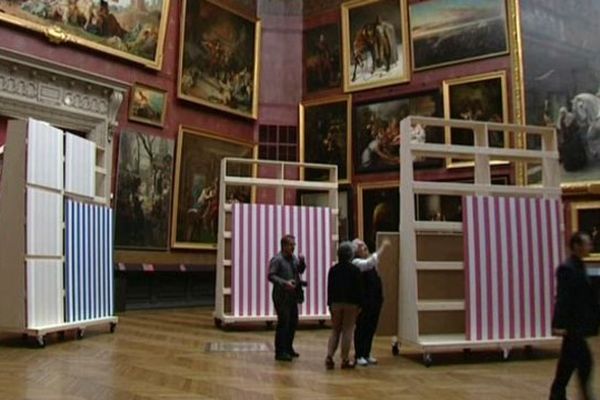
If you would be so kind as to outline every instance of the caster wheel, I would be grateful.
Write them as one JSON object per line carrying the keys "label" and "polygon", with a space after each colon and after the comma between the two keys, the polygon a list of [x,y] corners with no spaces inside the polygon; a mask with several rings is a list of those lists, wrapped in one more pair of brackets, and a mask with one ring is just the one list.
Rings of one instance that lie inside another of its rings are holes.
{"label": "caster wheel", "polygon": [[114,333],[116,330],[116,328],[117,324],[113,322],[111,323],[110,324],[110,333]]}
{"label": "caster wheel", "polygon": [[82,329],[77,329],[76,336],[77,339],[79,340],[83,339],[84,334],[84,330]]}
{"label": "caster wheel", "polygon": [[46,346],[45,337],[43,336],[38,336],[37,338],[37,342],[38,348],[44,348]]}
{"label": "caster wheel", "polygon": [[325,326],[325,322],[327,321],[323,320],[319,320],[318,323],[319,327],[323,327]]}
{"label": "caster wheel", "polygon": [[533,358],[534,356],[534,351],[532,346],[531,345],[527,345],[524,350],[525,352],[525,356],[528,358]]}
{"label": "caster wheel", "polygon": [[396,343],[392,344],[392,352],[393,356],[399,356],[400,354],[400,345],[399,343]]}
{"label": "caster wheel", "polygon": [[273,325],[273,321],[266,321],[266,323],[265,323],[267,328],[270,329],[272,329],[274,324]]}
{"label": "caster wheel", "polygon": [[61,340],[61,341],[65,339],[65,331],[60,331],[59,330],[58,335],[59,340]]}
{"label": "caster wheel", "polygon": [[214,318],[214,323],[215,327],[219,328],[219,330],[222,326],[222,320],[217,318]]}
{"label": "caster wheel", "polygon": [[506,348],[507,349],[502,349],[502,360],[504,361],[508,361],[510,357],[510,349]]}
{"label": "caster wheel", "polygon": [[432,358],[431,354],[427,353],[423,355],[423,361],[424,365],[428,368],[432,365]]}

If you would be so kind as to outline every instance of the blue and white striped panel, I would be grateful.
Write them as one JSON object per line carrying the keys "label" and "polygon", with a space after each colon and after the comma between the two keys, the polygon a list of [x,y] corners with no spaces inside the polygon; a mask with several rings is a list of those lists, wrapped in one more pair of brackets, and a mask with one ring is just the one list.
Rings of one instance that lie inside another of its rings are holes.
{"label": "blue and white striped panel", "polygon": [[112,266],[113,250],[113,231],[112,208],[78,202],[66,199],[66,235],[65,262],[66,322],[72,322],[102,318],[113,315],[113,270]]}

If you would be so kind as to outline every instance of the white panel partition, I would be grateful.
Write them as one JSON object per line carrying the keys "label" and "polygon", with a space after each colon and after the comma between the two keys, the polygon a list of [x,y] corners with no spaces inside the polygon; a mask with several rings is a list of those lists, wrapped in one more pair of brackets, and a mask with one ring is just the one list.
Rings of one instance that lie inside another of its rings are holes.
{"label": "white panel partition", "polygon": [[66,133],[65,171],[65,191],[71,193],[82,196],[93,198],[95,191],[95,166],[96,162],[95,157],[96,146],[95,143],[72,134]]}
{"label": "white panel partition", "polygon": [[63,252],[63,198],[61,194],[29,187],[27,191],[27,254],[29,255],[53,257],[62,256]]}
{"label": "white panel partition", "polygon": [[51,126],[46,123],[30,119],[28,122],[28,140],[27,163],[27,183],[62,191],[63,185],[63,132],[60,130]]}
{"label": "white panel partition", "polygon": [[55,260],[27,260],[27,319],[29,328],[39,328],[49,326],[58,325],[64,323],[63,278],[63,261],[59,259]]}

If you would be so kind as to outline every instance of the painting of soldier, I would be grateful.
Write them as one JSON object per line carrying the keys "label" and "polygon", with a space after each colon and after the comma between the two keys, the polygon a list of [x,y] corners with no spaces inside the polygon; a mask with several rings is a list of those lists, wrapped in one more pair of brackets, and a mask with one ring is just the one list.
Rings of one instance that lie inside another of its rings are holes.
{"label": "painting of soldier", "polygon": [[[438,92],[430,92],[409,97],[380,102],[357,105],[354,111],[353,133],[352,138],[354,151],[354,170],[358,173],[367,173],[389,171],[397,171],[400,164],[400,122],[409,115],[429,117],[438,117],[442,116],[441,98]],[[411,141],[418,143],[443,143],[444,139],[443,129],[416,124],[411,131]],[[414,164],[415,168],[426,168],[441,167],[444,161],[433,159],[417,159]]]}
{"label": "painting of soldier", "polygon": [[[219,181],[221,160],[225,157],[252,158],[253,154],[253,148],[252,144],[222,137],[184,127],[180,127],[178,138],[173,208],[172,215],[171,247],[176,248],[201,249],[216,249],[217,237],[219,202]],[[240,202],[245,203],[250,202],[250,188],[231,188],[225,195],[226,201],[230,203]],[[252,169],[248,166],[241,171],[227,170],[231,173],[246,173],[248,177]]]}
{"label": "painting of soldier", "polygon": [[205,0],[193,1],[184,1],[182,24],[182,40],[180,44],[180,60],[178,90],[178,96],[183,99],[246,117],[257,118],[258,61],[260,41],[260,22],[222,7],[219,2]]}
{"label": "painting of soldier", "polygon": [[506,0],[429,0],[410,4],[411,37],[413,52],[413,63],[415,71],[506,54],[508,51],[508,41],[506,11]]}
{"label": "painting of soldier", "polygon": [[[349,137],[350,115],[350,96],[345,95],[323,100],[308,102],[301,105],[301,161],[310,163],[329,164],[338,165],[338,179],[340,183],[348,183],[350,179],[350,141]],[[329,180],[328,171],[308,169],[305,174],[306,180]]]}
{"label": "painting of soldier", "polygon": [[0,20],[19,25],[45,34],[52,37],[50,33],[59,30],[66,34],[62,39],[137,62],[156,69],[160,69],[166,28],[169,0],[17,0],[0,0]]}
{"label": "painting of soldier", "polygon": [[115,248],[127,249],[166,250],[168,246],[169,218],[171,199],[173,156],[174,144],[173,140],[143,134],[135,132],[124,132],[120,135],[117,177],[115,238]]}
{"label": "painting of soldier", "polygon": [[410,71],[408,33],[407,1],[397,0],[356,0],[342,4],[342,19],[344,59],[343,65],[344,83],[344,91],[355,91],[405,82],[410,79]]}
{"label": "painting of soldier", "polygon": [[[600,35],[600,2],[570,3],[572,7],[565,7],[565,2],[558,0],[528,0],[520,3],[526,116],[527,125],[539,125],[557,129],[557,135],[561,167],[561,183],[565,188],[585,191],[588,185],[600,182],[600,43],[597,39]],[[541,179],[541,169],[531,167],[529,181],[535,183]],[[542,143],[531,135],[527,144],[529,148],[539,148]]]}
{"label": "painting of soldier", "polygon": [[305,88],[307,93],[314,93],[322,90],[338,88],[341,83],[340,30],[339,24],[331,24],[307,30],[304,35],[304,50]]}

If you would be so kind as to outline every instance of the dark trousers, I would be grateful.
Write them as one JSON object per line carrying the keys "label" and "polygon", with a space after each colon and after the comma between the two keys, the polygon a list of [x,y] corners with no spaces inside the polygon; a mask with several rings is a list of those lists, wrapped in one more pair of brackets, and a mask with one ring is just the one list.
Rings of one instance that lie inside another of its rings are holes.
{"label": "dark trousers", "polygon": [[553,400],[566,400],[566,388],[573,372],[577,368],[579,382],[584,399],[589,400],[593,399],[590,386],[590,377],[592,366],[592,357],[587,343],[584,337],[577,335],[566,335],[563,339],[560,356],[557,367],[554,381],[552,385],[550,399]]}
{"label": "dark trousers", "polygon": [[380,314],[382,303],[365,306],[358,316],[354,335],[355,355],[357,359],[362,357],[367,358],[370,356],[373,338],[376,330]]}
{"label": "dark trousers", "polygon": [[294,301],[285,301],[281,302],[274,302],[278,320],[277,323],[275,338],[275,351],[278,356],[285,353],[290,354],[293,350],[293,342],[298,322],[298,304]]}

